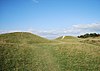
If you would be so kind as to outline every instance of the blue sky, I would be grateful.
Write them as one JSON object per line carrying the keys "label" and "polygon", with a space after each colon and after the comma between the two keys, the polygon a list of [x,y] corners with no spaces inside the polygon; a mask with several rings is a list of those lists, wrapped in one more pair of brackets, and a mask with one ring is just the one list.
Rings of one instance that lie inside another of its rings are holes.
{"label": "blue sky", "polygon": [[[42,35],[41,34],[45,36],[48,35],[52,35],[52,32],[54,35],[58,35],[58,33],[69,35],[74,34],[79,34],[83,31],[84,33],[89,32],[98,32],[100,31],[99,26],[100,28],[100,0],[0,0],[0,30],[3,31],[12,31],[16,30],[25,31],[31,30],[34,34],[35,33]],[[88,30],[88,31],[85,30],[87,26]],[[78,32],[76,32],[74,30],[80,31]],[[79,29],[79,26],[81,28]],[[56,32],[56,34],[53,33]],[[83,29],[84,27],[84,31]]]}

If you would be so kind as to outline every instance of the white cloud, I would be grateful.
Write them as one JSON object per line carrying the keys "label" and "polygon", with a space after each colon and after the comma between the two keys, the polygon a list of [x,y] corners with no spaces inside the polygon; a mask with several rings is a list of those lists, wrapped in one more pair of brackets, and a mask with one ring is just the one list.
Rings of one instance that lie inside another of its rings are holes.
{"label": "white cloud", "polygon": [[94,23],[92,24],[82,24],[72,25],[72,27],[64,29],[65,30],[56,30],[43,32],[43,31],[40,33],[38,34],[45,36],[43,37],[47,36],[45,37],[50,37],[51,36],[53,38],[60,36],[67,35],[77,36],[81,34],[90,33],[100,33],[100,23]]}
{"label": "white cloud", "polygon": [[25,31],[17,30],[10,31],[6,31],[2,30],[4,31],[1,30],[0,32],[1,34],[4,33],[17,32],[28,32],[39,35],[46,38],[51,38],[49,39],[54,38],[55,38],[59,36],[68,35],[77,36],[81,34],[90,33],[95,33],[93,32],[98,33],[100,33],[100,23],[94,23],[92,24],[82,24],[72,25],[72,27],[64,29],[63,31],[63,29],[59,30],[45,30],[47,31],[43,30],[45,31],[36,30],[32,29],[32,28]]}
{"label": "white cloud", "polygon": [[100,30],[100,24],[94,23],[92,24],[80,25],[73,25],[73,27],[78,29],[82,29],[95,30]]}
{"label": "white cloud", "polygon": [[100,23],[95,23],[91,24],[85,24],[81,25],[83,24],[74,25],[72,26],[72,30],[70,31],[75,32],[76,30],[76,33],[81,33],[79,34],[84,33],[88,33],[93,32],[100,33]]}
{"label": "white cloud", "polygon": [[26,31],[18,30],[0,30],[0,34],[2,34],[14,32],[24,32]]}

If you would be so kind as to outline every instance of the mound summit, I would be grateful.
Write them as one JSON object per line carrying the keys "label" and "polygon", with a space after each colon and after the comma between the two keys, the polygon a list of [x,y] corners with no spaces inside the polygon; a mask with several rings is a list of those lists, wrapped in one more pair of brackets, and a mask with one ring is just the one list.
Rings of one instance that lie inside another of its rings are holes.
{"label": "mound summit", "polygon": [[12,33],[0,34],[0,42],[5,43],[42,43],[47,42],[45,43],[50,42],[51,42],[51,41],[47,39],[34,34],[27,32],[16,32]]}

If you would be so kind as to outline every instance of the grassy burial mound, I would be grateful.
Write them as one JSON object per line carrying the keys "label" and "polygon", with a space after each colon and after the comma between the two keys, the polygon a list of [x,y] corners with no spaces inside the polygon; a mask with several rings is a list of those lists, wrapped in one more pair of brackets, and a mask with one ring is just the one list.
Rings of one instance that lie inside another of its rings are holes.
{"label": "grassy burial mound", "polygon": [[[87,43],[80,42],[79,41],[79,40],[82,41],[84,40],[80,38],[78,41],[76,37],[73,37],[67,36],[62,39],[62,37],[57,38],[56,41],[57,41],[62,44],[55,43],[51,43],[51,41],[47,39],[42,38],[36,35],[30,33],[20,32],[16,32],[18,33],[14,33],[4,34],[0,35],[0,71],[99,71],[100,69],[100,46],[95,45]],[[63,45],[62,42],[65,42]],[[78,44],[75,42],[79,42],[79,43]],[[50,45],[49,43],[50,41]],[[71,43],[68,43],[69,42]]]}
{"label": "grassy burial mound", "polygon": [[[14,33],[0,34],[0,71],[18,71],[16,70],[21,71],[26,71],[26,70],[30,71],[34,71],[34,69],[36,68],[32,67],[36,65],[34,64],[35,60],[38,60],[35,54],[36,50],[35,52],[35,48],[39,47],[38,46],[37,43],[51,43],[52,41],[41,37],[37,35],[25,32],[16,32]],[[33,68],[30,68],[31,67]]]}
{"label": "grassy burial mound", "polygon": [[14,33],[1,34],[0,37],[0,43],[41,43],[46,42],[44,43],[48,42],[52,42],[51,41],[45,38],[40,37],[40,36],[30,33],[26,32],[16,32]]}
{"label": "grassy burial mound", "polygon": [[73,36],[62,36],[55,39],[56,40],[66,43],[73,44],[79,43],[78,38]]}
{"label": "grassy burial mound", "polygon": [[62,36],[55,39],[58,40],[62,40],[71,39],[75,39],[77,37],[69,36]]}

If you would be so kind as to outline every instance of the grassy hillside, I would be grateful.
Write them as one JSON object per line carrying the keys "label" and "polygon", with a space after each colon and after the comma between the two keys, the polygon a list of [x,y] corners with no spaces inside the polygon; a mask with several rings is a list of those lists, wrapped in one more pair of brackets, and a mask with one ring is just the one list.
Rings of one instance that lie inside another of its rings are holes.
{"label": "grassy hillside", "polygon": [[43,38],[37,35],[32,34],[27,32],[15,32],[15,33],[1,34],[0,37],[0,43],[39,43],[48,42],[52,42],[50,40]]}
{"label": "grassy hillside", "polygon": [[76,39],[76,37],[70,36],[64,36],[64,39],[63,36],[56,38],[56,40],[61,40],[72,39]]}
{"label": "grassy hillside", "polygon": [[65,37],[62,36],[55,39],[55,40],[59,41],[63,43],[75,44],[79,43],[79,39],[77,37],[69,36],[63,36]]}
{"label": "grassy hillside", "polygon": [[[63,40],[59,40],[57,39],[58,42],[52,41],[53,43],[49,43],[49,42],[52,42],[46,39],[40,37],[33,34],[28,33],[24,33],[20,32],[22,33],[16,33],[4,34],[0,35],[0,71],[99,71],[100,69],[100,46],[95,44],[85,43],[84,39],[78,39],[75,37],[76,38],[67,39],[67,37]],[[32,42],[30,45],[29,40],[33,41]],[[12,41],[13,40],[15,41]],[[41,42],[43,43],[40,43]]]}
{"label": "grassy hillside", "polygon": [[96,38],[90,37],[89,38],[81,39],[80,42],[86,43],[98,46],[100,46],[100,37],[94,37]]}

